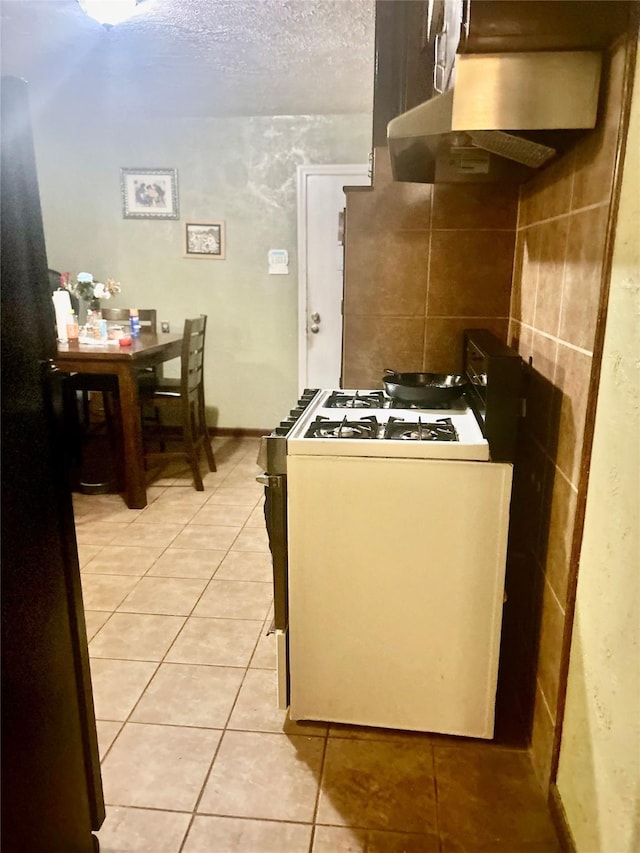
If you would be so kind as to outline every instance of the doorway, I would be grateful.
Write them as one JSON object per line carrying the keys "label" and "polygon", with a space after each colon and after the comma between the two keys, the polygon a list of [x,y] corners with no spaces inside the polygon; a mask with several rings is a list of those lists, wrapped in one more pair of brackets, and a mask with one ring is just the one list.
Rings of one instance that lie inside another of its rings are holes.
{"label": "doorway", "polygon": [[299,321],[298,344],[299,360],[298,379],[300,392],[306,387],[340,388],[342,348],[342,313],[344,249],[342,241],[340,219],[346,204],[344,186],[371,185],[367,164],[344,165],[298,166],[298,242],[299,272],[298,315]]}

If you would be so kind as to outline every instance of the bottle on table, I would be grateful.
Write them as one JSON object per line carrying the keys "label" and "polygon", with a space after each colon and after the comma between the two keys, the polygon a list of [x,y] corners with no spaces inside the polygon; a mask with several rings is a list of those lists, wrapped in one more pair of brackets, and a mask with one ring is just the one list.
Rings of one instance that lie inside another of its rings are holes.
{"label": "bottle on table", "polygon": [[130,333],[132,338],[140,336],[140,321],[139,316],[138,309],[130,309]]}
{"label": "bottle on table", "polygon": [[101,328],[102,314],[100,304],[98,300],[91,300],[87,308],[86,321],[86,334],[88,338],[97,339],[101,339]]}
{"label": "bottle on table", "polygon": [[78,316],[71,308],[67,321],[67,336],[68,340],[77,340],[79,336]]}

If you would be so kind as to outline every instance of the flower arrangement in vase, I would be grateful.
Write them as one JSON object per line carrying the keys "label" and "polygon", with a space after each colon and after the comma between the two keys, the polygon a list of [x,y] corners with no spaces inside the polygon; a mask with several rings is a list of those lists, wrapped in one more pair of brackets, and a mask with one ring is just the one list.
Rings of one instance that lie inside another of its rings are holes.
{"label": "flower arrangement in vase", "polygon": [[70,284],[70,273],[63,273],[61,276],[61,286],[71,290],[78,298],[88,303],[92,310],[100,310],[100,300],[105,299],[109,299],[113,296],[121,292],[120,284],[112,279],[107,279],[105,283],[95,281],[91,273],[83,272],[79,272],[76,278],[76,283]]}
{"label": "flower arrangement in vase", "polygon": [[121,291],[120,283],[108,278],[105,283],[95,281],[91,273],[84,272],[78,273],[75,282],[70,283],[70,275],[67,271],[60,276],[61,287],[69,290],[82,301],[86,303],[86,317],[84,321],[84,332],[80,334],[81,343],[84,338],[93,339],[98,338],[107,339],[106,323],[102,324],[102,318],[100,300],[109,299]]}

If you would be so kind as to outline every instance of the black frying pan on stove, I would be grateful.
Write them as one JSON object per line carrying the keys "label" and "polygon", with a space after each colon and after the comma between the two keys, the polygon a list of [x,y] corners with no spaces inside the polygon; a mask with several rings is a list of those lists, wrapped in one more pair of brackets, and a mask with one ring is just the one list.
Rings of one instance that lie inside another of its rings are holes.
{"label": "black frying pan on stove", "polygon": [[386,394],[393,399],[408,403],[418,403],[426,406],[451,402],[459,398],[463,393],[467,385],[467,377],[461,374],[415,373],[397,372],[386,368],[383,382]]}

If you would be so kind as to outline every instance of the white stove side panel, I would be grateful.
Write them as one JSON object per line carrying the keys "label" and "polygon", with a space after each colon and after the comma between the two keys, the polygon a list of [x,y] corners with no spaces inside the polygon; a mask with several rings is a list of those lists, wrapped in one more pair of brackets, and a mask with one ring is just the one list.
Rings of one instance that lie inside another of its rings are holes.
{"label": "white stove side panel", "polygon": [[290,678],[290,717],[489,738],[493,735],[512,469],[510,465],[456,461],[294,456],[288,459],[289,524]]}

